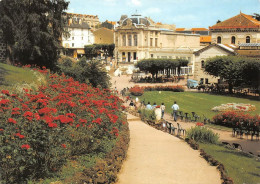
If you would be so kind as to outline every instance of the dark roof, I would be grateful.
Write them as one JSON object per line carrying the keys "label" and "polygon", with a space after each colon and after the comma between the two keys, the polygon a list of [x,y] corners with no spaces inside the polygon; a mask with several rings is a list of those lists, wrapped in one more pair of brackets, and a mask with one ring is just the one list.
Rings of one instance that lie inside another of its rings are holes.
{"label": "dark roof", "polygon": [[199,53],[201,53],[211,48],[211,47],[215,47],[214,46],[219,48],[227,52],[232,55],[236,55],[236,54],[233,50],[233,53],[231,50],[224,47],[218,44],[212,43],[214,44],[211,44],[193,53],[197,56],[201,54]]}
{"label": "dark roof", "polygon": [[259,47],[260,45],[260,43],[241,43],[243,44],[239,44],[239,46],[246,47]]}
{"label": "dark roof", "polygon": [[132,15],[130,18],[127,18],[122,21],[122,25],[124,26],[127,25],[127,20],[130,19],[132,22],[132,24],[139,25],[144,25],[149,26],[151,24],[149,20],[145,17],[143,17],[140,15]]}
{"label": "dark roof", "polygon": [[87,22],[83,21],[79,19],[72,19],[71,22],[69,21],[68,27],[71,28],[87,29],[91,29]]}

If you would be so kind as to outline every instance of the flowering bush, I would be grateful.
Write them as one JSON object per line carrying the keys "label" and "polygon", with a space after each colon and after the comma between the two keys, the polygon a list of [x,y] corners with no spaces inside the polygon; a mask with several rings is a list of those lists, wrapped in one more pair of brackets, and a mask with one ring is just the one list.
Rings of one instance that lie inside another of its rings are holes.
{"label": "flowering bush", "polygon": [[138,86],[133,86],[135,87],[130,88],[130,90],[129,90],[131,94],[135,96],[139,96],[143,95],[144,91],[144,89],[143,88]]}
{"label": "flowering bush", "polygon": [[213,119],[214,123],[217,124],[224,126],[231,127],[241,126],[242,125],[248,127],[259,126],[260,118],[260,116],[259,115],[253,116],[249,114],[246,114],[241,112],[231,111],[226,111],[228,112],[223,112],[214,116]]}
{"label": "flowering bush", "polygon": [[198,122],[197,121],[196,126],[204,126],[204,123],[200,122]]}
{"label": "flowering bush", "polygon": [[183,86],[177,85],[175,86],[147,86],[143,87],[145,91],[167,91],[180,92],[184,92],[184,90]]}
{"label": "flowering bush", "polygon": [[256,109],[255,105],[248,104],[238,103],[239,104],[235,103],[229,103],[225,104],[221,104],[220,106],[215,106],[217,107],[212,108],[212,111],[220,112],[229,111],[255,111]]}
{"label": "flowering bush", "polygon": [[116,139],[125,123],[124,122],[125,118],[121,112],[123,110],[122,101],[116,96],[115,96],[107,89],[100,90],[78,82],[64,76],[59,76],[55,74],[49,74],[44,68],[41,72],[47,75],[47,86],[41,86],[37,92],[30,90],[24,89],[24,95],[13,94],[6,90],[2,90],[0,96],[0,167],[5,169],[1,170],[0,180],[9,183],[21,183],[29,178],[41,178],[44,176],[48,176],[59,170],[65,163],[67,158],[74,155],[87,154],[91,152],[100,152],[104,150],[102,142],[104,140],[110,141]]}

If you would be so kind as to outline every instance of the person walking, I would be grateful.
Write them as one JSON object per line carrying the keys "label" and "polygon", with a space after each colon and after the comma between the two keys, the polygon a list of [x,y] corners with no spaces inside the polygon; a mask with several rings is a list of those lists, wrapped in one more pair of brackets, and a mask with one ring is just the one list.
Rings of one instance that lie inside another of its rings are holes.
{"label": "person walking", "polygon": [[152,107],[149,101],[147,105],[146,104],[146,109],[151,110],[152,110]]}
{"label": "person walking", "polygon": [[161,109],[161,118],[162,120],[164,115],[165,109],[166,108],[163,102],[160,107]]}
{"label": "person walking", "polygon": [[175,123],[177,120],[177,113],[179,109],[179,107],[176,101],[175,101],[173,105],[172,106],[174,119]]}

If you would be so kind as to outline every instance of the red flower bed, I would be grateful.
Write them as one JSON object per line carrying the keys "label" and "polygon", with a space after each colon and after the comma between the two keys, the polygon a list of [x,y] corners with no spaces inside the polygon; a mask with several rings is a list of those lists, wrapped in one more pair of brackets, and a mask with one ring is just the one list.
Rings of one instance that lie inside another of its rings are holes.
{"label": "red flower bed", "polygon": [[101,152],[104,148],[105,144],[99,144],[104,140],[110,141],[116,139],[124,125],[125,118],[121,111],[123,110],[122,101],[118,97],[113,95],[108,89],[101,90],[78,82],[64,76],[59,76],[55,74],[49,74],[46,69],[41,69],[40,72],[45,73],[48,81],[48,86],[41,86],[37,92],[28,89],[24,89],[24,95],[13,94],[6,90],[2,90],[0,94],[0,149],[0,167],[5,169],[1,170],[0,180],[9,183],[17,183],[25,181],[29,178],[40,178],[53,174],[53,171],[57,171],[65,164],[68,157],[93,152]]}
{"label": "red flower bed", "polygon": [[144,89],[143,88],[138,86],[133,86],[135,87],[130,88],[130,90],[129,90],[131,94],[135,96],[139,96],[143,95],[144,91]]}
{"label": "red flower bed", "polygon": [[224,126],[231,127],[243,126],[246,127],[259,127],[260,117],[259,115],[253,116],[249,114],[246,114],[242,112],[232,111],[229,111],[225,112],[215,115],[213,118],[214,123],[217,124]]}
{"label": "red flower bed", "polygon": [[167,91],[180,92],[184,92],[184,87],[179,85],[175,85],[177,86],[149,86],[141,87],[146,91]]}

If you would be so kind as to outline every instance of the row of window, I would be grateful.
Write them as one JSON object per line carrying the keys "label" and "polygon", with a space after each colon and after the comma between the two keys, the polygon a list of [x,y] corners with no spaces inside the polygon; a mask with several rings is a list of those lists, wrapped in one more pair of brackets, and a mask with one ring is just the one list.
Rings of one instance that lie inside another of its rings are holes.
{"label": "row of window", "polygon": [[[231,38],[231,44],[235,44],[236,42],[236,38],[237,37],[233,36]],[[217,43],[221,44],[222,40],[222,39],[219,35],[217,38]],[[250,36],[247,36],[246,39],[246,43],[250,43],[250,38],[251,40]]]}
{"label": "row of window", "polygon": [[[128,35],[127,37],[128,45],[126,42],[126,35],[122,35],[123,46],[137,46],[138,44],[137,35],[133,35],[133,37],[132,35]],[[134,39],[134,43],[132,44],[132,36]]]}

